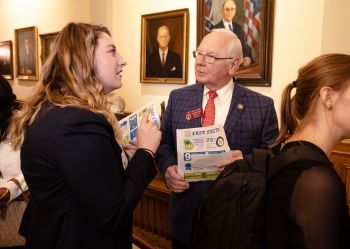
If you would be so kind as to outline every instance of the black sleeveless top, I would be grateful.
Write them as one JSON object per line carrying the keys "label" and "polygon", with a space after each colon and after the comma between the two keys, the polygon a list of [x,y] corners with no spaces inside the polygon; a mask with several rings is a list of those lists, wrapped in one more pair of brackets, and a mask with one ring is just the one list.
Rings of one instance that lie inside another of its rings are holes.
{"label": "black sleeveless top", "polygon": [[[283,249],[287,248],[295,249],[299,248],[318,249],[350,249],[350,222],[348,209],[346,203],[346,198],[345,187],[340,178],[332,166],[332,164],[327,158],[328,164],[309,165],[309,162],[292,164],[283,170],[269,183],[267,193],[266,218],[266,238],[267,248],[272,249]],[[328,158],[323,151],[315,145],[311,143],[303,141],[297,141],[286,144],[282,151],[302,143],[313,149],[321,157]]]}

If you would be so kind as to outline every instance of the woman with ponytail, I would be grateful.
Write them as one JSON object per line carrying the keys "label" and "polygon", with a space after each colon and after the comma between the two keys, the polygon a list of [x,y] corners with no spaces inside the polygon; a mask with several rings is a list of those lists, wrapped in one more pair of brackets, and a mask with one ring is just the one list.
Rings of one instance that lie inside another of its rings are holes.
{"label": "woman with ponytail", "polygon": [[334,145],[344,139],[350,138],[350,56],[343,54],[327,54],[316,58],[301,68],[297,79],[288,85],[283,92],[281,111],[281,127],[280,132],[273,146],[281,146],[281,153],[288,149],[295,149],[300,145],[316,154],[322,163],[312,163],[307,159],[292,164],[281,170],[279,174],[273,178],[268,187],[267,203],[266,230],[267,248],[276,249],[298,248],[317,249],[341,249],[350,248],[349,212],[346,203],[345,190],[344,185],[334,169],[328,158]]}
{"label": "woman with ponytail", "polygon": [[137,149],[130,146],[124,151],[121,139],[121,131],[114,114],[110,112],[105,94],[122,86],[121,74],[126,64],[124,58],[119,54],[107,28],[83,23],[69,23],[58,35],[54,42],[53,50],[43,67],[38,85],[34,94],[24,105],[21,111],[14,117],[10,127],[9,136],[15,148],[21,148],[21,166],[31,193],[31,197],[19,231],[26,239],[26,248],[40,249],[61,248],[85,248],[131,248],[132,222],[132,214],[143,192],[156,173],[154,155],[160,142],[161,134],[158,127],[153,126],[148,120],[149,111],[146,111],[137,134]]}

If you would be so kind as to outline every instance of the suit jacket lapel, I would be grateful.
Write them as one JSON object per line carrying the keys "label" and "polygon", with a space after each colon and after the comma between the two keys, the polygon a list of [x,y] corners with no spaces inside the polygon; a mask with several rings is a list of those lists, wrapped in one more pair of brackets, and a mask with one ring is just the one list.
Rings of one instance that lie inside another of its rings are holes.
{"label": "suit jacket lapel", "polygon": [[196,86],[192,89],[194,90],[190,92],[188,98],[187,96],[188,101],[184,104],[185,107],[182,119],[186,120],[185,121],[184,125],[189,128],[196,127],[201,127],[201,117],[197,118],[193,118],[189,120],[186,119],[186,115],[187,113],[198,109],[202,109],[203,91],[204,88],[202,84],[196,83]]}
{"label": "suit jacket lapel", "polygon": [[[194,93],[195,99],[195,108],[193,109],[199,109],[197,108],[203,109],[202,108],[203,94],[204,88],[203,84],[197,83],[196,82],[197,86],[195,90],[196,92]],[[202,126],[201,122],[202,118],[198,118],[196,119],[195,120],[195,127],[200,127]],[[202,115],[203,113],[203,111],[205,110],[202,110]]]}
{"label": "suit jacket lapel", "polygon": [[225,122],[224,129],[227,137],[231,136],[230,135],[233,131],[236,126],[238,121],[240,118],[241,114],[245,111],[246,105],[244,98],[245,92],[243,91],[243,87],[236,83],[235,82],[230,108]]}

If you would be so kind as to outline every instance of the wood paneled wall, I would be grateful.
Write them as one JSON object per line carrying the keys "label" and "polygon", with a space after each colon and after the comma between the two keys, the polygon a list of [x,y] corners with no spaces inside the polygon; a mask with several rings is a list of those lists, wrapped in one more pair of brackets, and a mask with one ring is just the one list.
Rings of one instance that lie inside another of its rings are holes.
{"label": "wood paneled wall", "polygon": [[142,198],[139,202],[134,212],[134,233],[139,236],[145,239],[157,248],[171,249],[170,234],[170,221],[168,213],[170,193],[170,191],[165,185],[164,181],[163,181],[158,174],[157,176],[149,185],[145,191]]}

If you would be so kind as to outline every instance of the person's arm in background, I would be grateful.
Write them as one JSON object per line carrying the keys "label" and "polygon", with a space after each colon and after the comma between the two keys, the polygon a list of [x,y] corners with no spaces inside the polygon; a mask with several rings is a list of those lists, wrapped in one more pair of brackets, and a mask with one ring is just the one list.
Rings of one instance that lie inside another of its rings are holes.
{"label": "person's arm in background", "polygon": [[[3,157],[3,160],[0,160],[0,171],[2,175],[2,178],[0,178],[0,197],[8,188],[10,195],[9,202],[16,198],[24,191],[28,190],[28,188],[21,170],[20,165],[20,150],[14,151],[11,145],[5,141],[1,144],[2,149],[0,157]],[[15,178],[21,185],[22,191],[18,186],[12,181],[9,180]]]}

